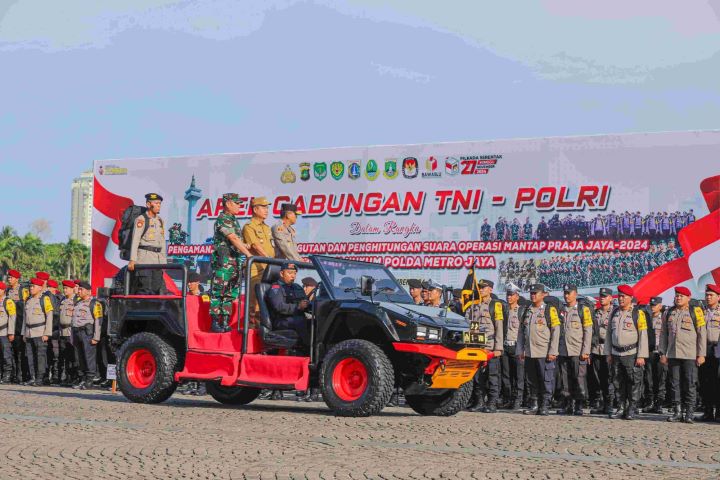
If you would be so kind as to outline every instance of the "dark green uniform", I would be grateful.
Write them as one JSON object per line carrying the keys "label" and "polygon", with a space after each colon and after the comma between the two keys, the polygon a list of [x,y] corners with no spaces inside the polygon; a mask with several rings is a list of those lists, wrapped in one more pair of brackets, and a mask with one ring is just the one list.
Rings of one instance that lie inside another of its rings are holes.
{"label": "dark green uniform", "polygon": [[210,314],[214,324],[216,323],[228,330],[227,326],[232,312],[232,303],[239,295],[241,280],[241,271],[245,256],[238,252],[228,239],[231,234],[236,234],[238,238],[242,238],[241,228],[235,216],[222,212],[215,222],[213,242],[214,248],[211,260],[211,265],[213,272],[210,290]]}

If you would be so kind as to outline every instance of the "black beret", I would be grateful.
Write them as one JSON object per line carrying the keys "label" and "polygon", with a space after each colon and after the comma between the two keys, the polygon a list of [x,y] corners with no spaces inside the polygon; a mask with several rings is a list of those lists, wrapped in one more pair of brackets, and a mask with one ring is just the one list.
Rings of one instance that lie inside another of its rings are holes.
{"label": "black beret", "polygon": [[293,211],[291,212],[297,213],[297,205],[290,203],[283,203],[281,206],[281,214],[284,212],[289,211]]}
{"label": "black beret", "polygon": [[485,279],[481,279],[478,283],[479,286],[481,287],[485,287],[487,286],[493,288],[494,286],[494,282]]}
{"label": "black beret", "polygon": [[82,288],[90,290],[91,288],[91,286],[89,282],[85,281],[81,281],[76,284],[81,288]]}
{"label": "black beret", "polygon": [[535,283],[537,284],[532,284],[529,289],[530,292],[545,292],[545,286],[541,283]]}
{"label": "black beret", "polygon": [[188,282],[199,282],[201,279],[199,273],[195,272],[189,272],[188,275]]}
{"label": "black beret", "polygon": [[158,200],[163,201],[163,197],[156,193],[147,193],[145,196],[146,201],[151,201]]}
{"label": "black beret", "polygon": [[573,284],[565,284],[563,287],[563,291],[566,292],[574,291],[577,292],[577,286]]}
{"label": "black beret", "polygon": [[652,297],[649,302],[649,305],[652,306],[662,304],[662,297],[658,297]]}
{"label": "black beret", "polygon": [[282,270],[291,270],[298,271],[298,269],[296,265],[292,263],[291,263],[284,265],[282,268]]}
{"label": "black beret", "polygon": [[409,288],[414,288],[414,289],[418,288],[422,288],[422,283],[420,280],[416,279],[408,279],[407,282]]}
{"label": "black beret", "polygon": [[306,277],[301,280],[302,285],[305,286],[315,287],[319,284],[318,283],[314,278],[310,277]]}
{"label": "black beret", "polygon": [[601,288],[599,292],[600,296],[612,296],[613,294],[613,290],[609,288]]}

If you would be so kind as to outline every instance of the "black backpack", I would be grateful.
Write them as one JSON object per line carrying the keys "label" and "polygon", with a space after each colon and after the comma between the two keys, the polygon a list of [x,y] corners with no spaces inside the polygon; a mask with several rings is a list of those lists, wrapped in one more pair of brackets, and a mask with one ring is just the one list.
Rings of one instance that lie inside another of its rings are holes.
{"label": "black backpack", "polygon": [[119,255],[122,260],[130,260],[130,252],[132,244],[133,229],[135,220],[140,216],[145,217],[145,227],[143,232],[143,236],[149,227],[149,219],[146,213],[147,208],[141,206],[133,205],[126,208],[121,217],[121,226],[118,232],[118,241]]}

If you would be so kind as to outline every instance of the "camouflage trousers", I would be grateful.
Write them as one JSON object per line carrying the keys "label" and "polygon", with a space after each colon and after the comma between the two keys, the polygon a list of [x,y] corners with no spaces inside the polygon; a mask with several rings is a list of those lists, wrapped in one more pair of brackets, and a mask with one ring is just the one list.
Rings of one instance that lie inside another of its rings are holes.
{"label": "camouflage trousers", "polygon": [[238,298],[240,292],[241,276],[241,265],[238,264],[238,259],[229,257],[231,258],[224,258],[215,265],[211,281],[210,292],[210,316],[213,321],[218,322],[229,321],[232,310],[232,302]]}

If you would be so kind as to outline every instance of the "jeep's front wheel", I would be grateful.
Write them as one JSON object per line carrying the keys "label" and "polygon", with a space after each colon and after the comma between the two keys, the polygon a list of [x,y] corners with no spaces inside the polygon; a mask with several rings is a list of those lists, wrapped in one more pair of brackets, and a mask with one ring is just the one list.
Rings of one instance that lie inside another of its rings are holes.
{"label": "jeep's front wheel", "polygon": [[452,389],[438,395],[406,395],[405,398],[407,404],[416,412],[422,415],[437,416],[450,416],[454,415],[463,409],[467,404],[472,393],[473,387],[473,381],[469,381],[462,385],[457,389]]}
{"label": "jeep's front wheel", "polygon": [[159,403],[168,399],[175,391],[177,384],[174,380],[174,375],[177,365],[177,353],[173,347],[155,333],[142,332],[134,335],[124,342],[118,353],[118,371],[117,377],[118,385],[125,397],[134,402],[141,403]]}
{"label": "jeep's front wheel", "polygon": [[257,399],[261,392],[261,389],[257,388],[237,386],[223,386],[218,383],[220,382],[206,382],[206,388],[208,393],[218,402],[227,405],[246,405]]}
{"label": "jeep's front wheel", "polygon": [[394,372],[392,364],[382,349],[376,345],[365,340],[351,339],[336,344],[326,355],[323,362],[320,376],[323,399],[328,406],[338,416],[360,417],[373,415],[379,413],[389,401],[394,387]]}

